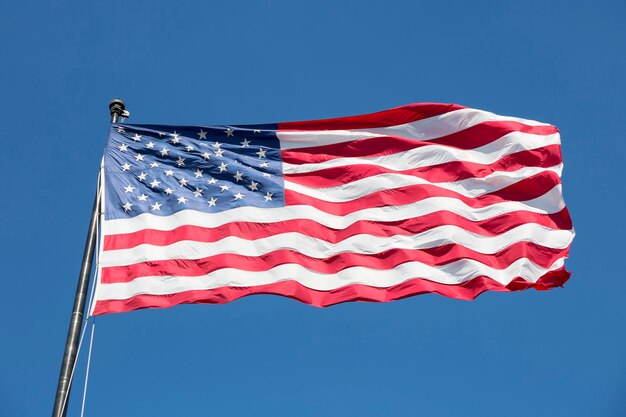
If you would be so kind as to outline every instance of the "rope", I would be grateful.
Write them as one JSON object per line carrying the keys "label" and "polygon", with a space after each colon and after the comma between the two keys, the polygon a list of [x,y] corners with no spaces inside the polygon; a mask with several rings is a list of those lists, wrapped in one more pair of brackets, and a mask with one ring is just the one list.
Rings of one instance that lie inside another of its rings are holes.
{"label": "rope", "polygon": [[92,327],[91,331],[89,348],[86,368],[83,395],[82,399],[81,412],[80,417],[84,417],[84,413],[88,383],[90,366],[91,357],[93,345],[94,336],[95,332],[95,317],[92,322]]}
{"label": "rope", "polygon": [[99,211],[98,215],[96,219],[96,227],[97,235],[96,239],[95,256],[95,269],[94,278],[91,284],[90,295],[87,311],[87,321],[92,313],[92,308],[95,297],[95,289],[97,281],[100,279],[100,262],[99,257],[101,241],[101,237],[99,231],[100,226],[103,214],[102,207],[102,188],[101,184],[102,178],[102,165],[104,160],[103,158],[101,165],[101,171],[98,177],[98,185],[97,189],[98,199],[100,202],[98,209]]}
{"label": "rope", "polygon": [[[76,356],[70,377],[68,387],[71,387],[76,367],[80,354],[85,332],[88,322],[87,320],[84,320],[84,323],[80,338]],[[61,409],[60,416],[64,415],[65,410],[70,391],[69,388],[66,392]]]}
{"label": "rope", "polygon": [[[96,276],[91,284],[91,298],[90,296],[87,312],[88,312],[87,316],[83,321],[83,327],[80,338],[76,356],[70,377],[68,387],[72,386],[73,379],[80,354],[83,341],[86,329],[90,316],[91,308],[95,293],[94,289],[97,279],[99,257],[100,241],[97,237],[96,242],[96,256],[95,260],[96,268]],[[89,351],[86,378],[88,377],[89,366],[93,340],[93,334],[95,327],[95,317],[92,326],[92,331]],[[64,415],[65,410],[67,406],[67,402],[69,397],[70,389],[68,389],[64,398],[60,415]],[[102,199],[101,190],[101,171],[99,174],[97,192],[99,198]],[[96,217],[96,228],[99,229],[100,219],[101,215]],[[84,391],[86,394],[86,389],[87,381],[85,381],[85,386]],[[83,409],[84,407],[85,399],[83,396]]]}

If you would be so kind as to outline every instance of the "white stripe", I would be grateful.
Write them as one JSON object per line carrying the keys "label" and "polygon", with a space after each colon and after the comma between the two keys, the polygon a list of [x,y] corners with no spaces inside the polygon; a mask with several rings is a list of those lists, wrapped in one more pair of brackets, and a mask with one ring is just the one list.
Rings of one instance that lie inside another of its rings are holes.
{"label": "white stripe", "polygon": [[321,200],[331,202],[347,202],[380,191],[415,185],[433,185],[437,187],[456,192],[466,197],[474,198],[503,189],[529,177],[544,172],[554,172],[560,177],[563,165],[558,165],[554,167],[548,168],[525,167],[517,171],[508,172],[498,171],[483,178],[470,178],[454,182],[447,182],[433,183],[422,178],[411,175],[388,173],[372,176],[348,183],[332,187],[322,188],[311,187],[284,180],[285,188]]}
{"label": "white stripe", "polygon": [[517,242],[526,241],[550,248],[561,249],[566,248],[573,239],[573,231],[552,229],[533,223],[526,223],[496,236],[486,236],[471,232],[454,225],[439,226],[414,235],[398,235],[385,237],[362,234],[353,235],[337,243],[332,243],[297,232],[287,232],[253,240],[230,236],[215,242],[179,241],[166,246],[143,244],[132,248],[103,251],[100,260],[102,267],[128,265],[143,262],[172,259],[199,259],[226,253],[255,257],[274,251],[283,249],[292,250],[314,258],[325,258],[342,253],[374,254],[393,249],[424,249],[449,244],[458,244],[484,254],[493,254]]}
{"label": "white stripe", "polygon": [[364,267],[353,267],[331,274],[325,274],[309,270],[299,264],[283,264],[269,270],[255,272],[238,270],[233,268],[220,269],[204,276],[192,277],[165,277],[159,276],[137,278],[127,283],[101,284],[99,300],[116,299],[126,299],[136,295],[145,294],[165,295],[195,290],[204,290],[222,287],[246,287],[264,285],[289,280],[294,280],[311,289],[323,291],[328,291],[352,284],[360,284],[383,288],[393,286],[414,278],[423,278],[435,282],[446,284],[459,284],[479,276],[487,276],[505,286],[518,276],[530,282],[535,282],[546,273],[562,267],[565,258],[560,258],[549,268],[543,268],[522,257],[503,270],[494,269],[476,261],[464,259],[438,267],[433,267],[417,262],[408,262],[388,270],[376,270]]}
{"label": "white stripe", "polygon": [[347,130],[298,131],[278,131],[277,133],[282,149],[302,148],[320,146],[362,139],[384,136],[394,136],[425,141],[434,139],[454,133],[484,122],[493,121],[514,121],[533,126],[549,126],[548,124],[517,118],[497,115],[489,112],[473,109],[460,109],[441,115],[401,125],[381,128],[374,128]]}
{"label": "white stripe", "polygon": [[298,219],[312,219],[325,226],[337,229],[342,229],[359,220],[382,221],[393,221],[417,217],[444,210],[452,212],[472,221],[479,221],[515,211],[527,211],[535,213],[548,214],[559,212],[565,207],[560,184],[538,198],[522,202],[507,201],[479,208],[474,208],[455,198],[445,197],[432,197],[410,204],[399,206],[368,208],[342,216],[330,214],[311,206],[298,205],[275,208],[241,207],[218,213],[206,213],[189,210],[184,210],[168,216],[160,216],[149,213],[145,213],[129,219],[106,220],[103,224],[102,228],[104,235],[131,233],[146,229],[161,230],[171,230],[184,225],[212,228],[235,222],[270,223]]}
{"label": "white stripe", "polygon": [[283,172],[288,175],[293,174],[311,172],[329,168],[354,165],[375,165],[398,171],[436,165],[456,161],[469,162],[483,164],[491,164],[504,157],[518,152],[532,150],[560,143],[560,134],[538,135],[519,132],[512,132],[495,141],[476,149],[466,150],[435,144],[416,148],[388,155],[369,157],[345,157],[333,159],[318,163],[292,164],[283,162]]}

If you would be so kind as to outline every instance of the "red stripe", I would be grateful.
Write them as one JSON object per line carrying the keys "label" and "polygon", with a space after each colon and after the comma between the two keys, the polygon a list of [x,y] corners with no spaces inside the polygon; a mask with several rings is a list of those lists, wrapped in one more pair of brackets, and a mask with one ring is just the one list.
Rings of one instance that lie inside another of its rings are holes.
{"label": "red stripe", "polygon": [[546,171],[527,178],[500,190],[474,198],[467,197],[455,192],[432,185],[415,185],[379,191],[348,202],[330,202],[311,197],[288,189],[285,190],[285,204],[290,205],[307,205],[315,207],[325,212],[336,215],[345,215],[362,209],[387,206],[396,206],[410,204],[431,197],[449,197],[457,199],[474,208],[485,207],[494,204],[509,201],[528,201],[542,196],[561,182],[559,176],[554,172]]}
{"label": "red stripe", "polygon": [[354,223],[343,229],[336,229],[324,226],[312,219],[295,219],[270,223],[232,222],[214,228],[186,225],[167,231],[147,229],[125,234],[108,235],[104,237],[103,251],[131,248],[141,244],[164,246],[185,240],[201,242],[214,242],[232,236],[252,240],[289,232],[296,232],[333,243],[337,243],[357,234],[364,234],[376,236],[413,235],[443,225],[454,225],[469,231],[488,236],[498,235],[522,224],[535,223],[549,228],[568,230],[572,228],[571,220],[568,211],[564,209],[557,213],[543,214],[521,211],[507,213],[480,221],[472,221],[450,211],[440,211],[409,219],[381,222],[362,220]]}
{"label": "red stripe", "polygon": [[283,264],[298,264],[313,271],[326,274],[333,274],[351,267],[360,266],[380,270],[392,269],[406,262],[417,261],[430,266],[440,266],[462,259],[472,259],[496,269],[504,269],[517,260],[523,257],[544,268],[548,268],[567,253],[568,248],[562,249],[547,248],[530,242],[518,242],[494,254],[483,254],[457,244],[451,244],[418,250],[400,249],[392,249],[376,254],[341,253],[328,258],[320,259],[308,256],[292,250],[278,250],[256,257],[233,254],[222,254],[195,260],[179,259],[145,262],[124,266],[108,267],[102,268],[101,283],[110,283],[129,282],[136,278],[154,276],[202,276],[220,269],[237,267],[236,269],[244,271],[266,271]]}
{"label": "red stripe", "polygon": [[338,130],[357,129],[383,127],[399,125],[444,114],[448,112],[465,108],[466,107],[455,104],[427,103],[419,103],[402,106],[392,109],[370,114],[318,120],[308,121],[288,122],[278,123],[278,130],[303,130],[307,131],[314,130]]}
{"label": "red stripe", "polygon": [[530,126],[516,122],[495,121],[482,123],[452,134],[428,141],[421,141],[414,139],[390,136],[378,137],[315,147],[281,150],[282,161],[293,164],[318,163],[338,158],[383,156],[425,146],[431,146],[435,144],[447,146],[465,150],[478,148],[494,141],[509,133],[516,131],[540,135],[549,135],[559,132],[554,126]]}
{"label": "red stripe", "polygon": [[320,188],[330,187],[345,184],[372,176],[387,173],[399,173],[407,175],[413,175],[427,180],[431,182],[449,182],[458,181],[469,178],[483,178],[497,171],[504,172],[512,172],[525,167],[539,167],[546,168],[558,165],[562,162],[560,145],[551,145],[542,148],[510,154],[491,164],[484,164],[462,161],[453,161],[437,165],[427,166],[400,171],[395,170],[376,165],[357,164],[338,167],[333,167],[310,172],[291,174],[286,174],[285,178],[294,183]]}
{"label": "red stripe", "polygon": [[123,312],[146,308],[165,308],[180,304],[196,303],[209,304],[221,304],[233,301],[242,297],[257,294],[273,294],[288,297],[318,307],[324,307],[340,303],[353,301],[385,302],[425,293],[435,293],[456,299],[471,300],[486,291],[516,291],[532,288],[539,290],[546,290],[563,285],[570,278],[570,273],[562,269],[547,273],[534,283],[517,278],[505,286],[487,277],[478,277],[458,285],[439,284],[419,277],[388,288],[380,288],[357,284],[350,285],[331,291],[312,290],[294,281],[285,281],[256,287],[223,287],[211,290],[189,291],[175,294],[161,295],[138,295],[125,300],[103,300],[96,303],[94,315]]}

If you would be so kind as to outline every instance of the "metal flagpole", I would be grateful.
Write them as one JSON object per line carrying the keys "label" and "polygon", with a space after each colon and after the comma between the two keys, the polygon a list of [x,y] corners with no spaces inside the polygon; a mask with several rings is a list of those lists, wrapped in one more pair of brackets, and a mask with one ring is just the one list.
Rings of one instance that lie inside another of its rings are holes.
{"label": "metal flagpole", "polygon": [[[84,252],[71,316],[56,394],[52,417],[65,417],[71,388],[71,380],[77,356],[83,318],[96,242],[97,226],[100,204],[100,193],[96,190]],[[125,110],[125,103],[121,100],[115,99],[110,102],[109,106],[111,117],[111,123],[116,123],[119,117],[125,117],[129,114]],[[98,183],[99,190],[101,178]]]}

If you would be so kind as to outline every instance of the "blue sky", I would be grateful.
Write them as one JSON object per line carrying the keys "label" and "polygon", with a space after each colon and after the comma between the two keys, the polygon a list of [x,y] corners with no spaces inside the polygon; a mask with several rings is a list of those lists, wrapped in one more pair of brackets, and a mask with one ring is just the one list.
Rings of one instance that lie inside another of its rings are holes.
{"label": "blue sky", "polygon": [[[98,317],[86,410],[86,416],[249,416],[460,416],[617,416],[626,415],[625,257],[623,253],[626,145],[622,136],[626,108],[625,3],[617,1],[573,2],[376,2],[372,1],[262,2],[40,2],[3,0],[0,4],[0,109],[4,183],[0,208],[2,259],[0,410],[2,416],[36,416],[50,414],[101,156],[109,124],[108,103],[115,96],[125,99],[134,123],[185,124],[245,124],[310,119],[365,113],[419,101],[449,102],[556,124],[563,135],[564,191],[577,233],[567,266],[574,274],[565,287],[547,292],[489,293],[470,303],[428,294],[385,304],[349,303],[322,310],[275,296],[253,296],[220,306],[187,306]],[[78,375],[68,415],[79,415],[83,376]],[[84,375],[84,359],[77,370]]]}

